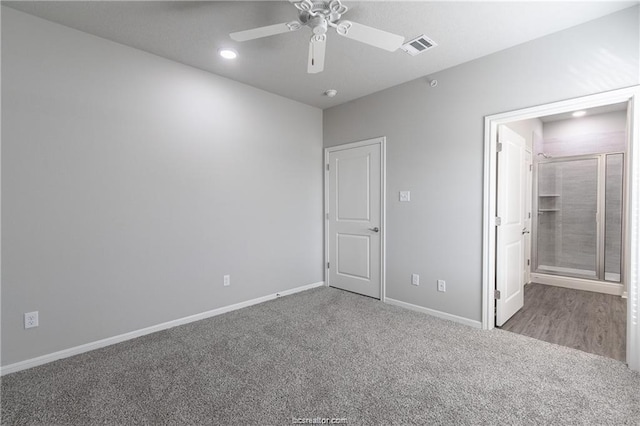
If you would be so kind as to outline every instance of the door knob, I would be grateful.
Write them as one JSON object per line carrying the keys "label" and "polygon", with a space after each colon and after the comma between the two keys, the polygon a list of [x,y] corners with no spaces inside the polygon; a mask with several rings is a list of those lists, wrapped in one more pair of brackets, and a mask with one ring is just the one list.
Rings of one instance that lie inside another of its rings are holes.
{"label": "door knob", "polygon": [[377,227],[373,227],[375,228],[369,228],[369,230],[375,232],[379,232],[379,228]]}

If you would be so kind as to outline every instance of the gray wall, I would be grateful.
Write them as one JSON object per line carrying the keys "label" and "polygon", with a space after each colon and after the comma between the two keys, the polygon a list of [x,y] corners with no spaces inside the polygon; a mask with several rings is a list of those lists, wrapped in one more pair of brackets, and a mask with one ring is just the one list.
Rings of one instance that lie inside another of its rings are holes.
{"label": "gray wall", "polygon": [[[323,280],[322,161],[322,114],[321,110],[2,7],[2,361],[4,365],[220,307]],[[40,313],[40,328],[23,330],[21,314],[36,310]],[[222,287],[223,274],[231,274],[231,287]]]}
{"label": "gray wall", "polygon": [[[483,118],[488,115],[638,84],[640,84],[638,6],[432,75],[440,84],[432,89],[425,77],[324,111],[324,146],[331,146],[382,135],[387,137],[387,297],[479,321],[481,317],[483,152]],[[398,203],[399,190],[412,190],[411,203]],[[436,279],[446,279],[447,293],[436,292]],[[420,273],[420,287],[411,286],[411,273]]]}

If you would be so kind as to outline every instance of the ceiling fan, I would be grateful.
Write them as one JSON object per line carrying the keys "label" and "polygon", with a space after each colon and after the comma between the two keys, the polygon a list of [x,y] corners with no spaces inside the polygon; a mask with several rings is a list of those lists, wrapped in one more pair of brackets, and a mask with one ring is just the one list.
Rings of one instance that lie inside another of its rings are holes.
{"label": "ceiling fan", "polygon": [[233,40],[241,42],[299,30],[304,26],[311,28],[313,33],[309,46],[308,73],[320,73],[324,68],[324,62],[328,27],[334,28],[339,35],[389,51],[396,51],[404,42],[404,37],[347,20],[339,20],[348,9],[340,0],[320,1],[305,0],[299,1],[289,0],[298,10],[298,21],[277,24],[231,33],[230,36]]}

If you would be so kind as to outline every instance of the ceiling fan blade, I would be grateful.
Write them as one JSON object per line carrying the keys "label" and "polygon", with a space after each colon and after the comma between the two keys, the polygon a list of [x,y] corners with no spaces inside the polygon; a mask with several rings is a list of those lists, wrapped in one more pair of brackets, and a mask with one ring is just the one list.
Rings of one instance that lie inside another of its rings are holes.
{"label": "ceiling fan blade", "polygon": [[309,52],[308,73],[318,73],[324,70],[324,64],[326,45],[326,34],[312,36],[309,47]]}
{"label": "ceiling fan blade", "polygon": [[350,21],[341,21],[336,25],[336,30],[339,35],[389,51],[396,51],[404,42],[404,37],[391,33]]}
{"label": "ceiling fan blade", "polygon": [[292,22],[276,24],[252,29],[230,33],[230,37],[234,40],[240,42],[261,38],[297,30],[301,28],[301,24],[296,21],[292,21]]}

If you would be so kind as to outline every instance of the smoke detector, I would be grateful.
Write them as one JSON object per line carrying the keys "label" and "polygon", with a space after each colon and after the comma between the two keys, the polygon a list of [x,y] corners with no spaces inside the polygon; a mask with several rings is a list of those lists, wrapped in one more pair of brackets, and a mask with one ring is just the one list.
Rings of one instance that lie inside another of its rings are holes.
{"label": "smoke detector", "polygon": [[438,45],[434,41],[427,37],[423,34],[413,39],[408,41],[401,46],[401,49],[410,55],[415,56],[428,50]]}

